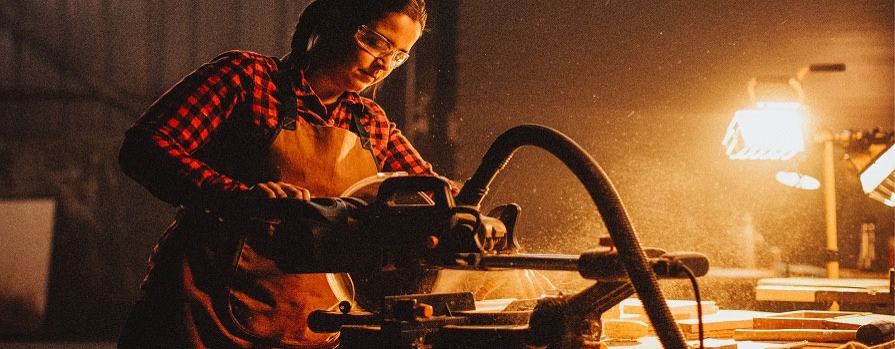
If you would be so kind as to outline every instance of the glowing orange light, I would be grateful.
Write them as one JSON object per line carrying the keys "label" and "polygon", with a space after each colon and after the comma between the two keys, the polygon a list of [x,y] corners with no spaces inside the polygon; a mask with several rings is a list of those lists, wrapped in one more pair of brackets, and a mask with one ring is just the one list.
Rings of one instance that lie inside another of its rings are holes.
{"label": "glowing orange light", "polygon": [[726,148],[726,153],[732,160],[787,160],[805,150],[803,126],[805,118],[805,114],[801,104],[797,102],[756,102],[756,109],[741,110],[736,113],[728,128],[722,143]]}
{"label": "glowing orange light", "polygon": [[895,151],[891,145],[886,151],[881,154],[877,159],[860,174],[860,179],[863,191],[870,197],[883,203],[889,206],[895,207]]}

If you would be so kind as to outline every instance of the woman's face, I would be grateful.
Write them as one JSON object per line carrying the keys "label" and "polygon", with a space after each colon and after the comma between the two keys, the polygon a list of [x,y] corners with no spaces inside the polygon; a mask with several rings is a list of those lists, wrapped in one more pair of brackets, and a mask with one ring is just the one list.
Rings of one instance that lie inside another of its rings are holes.
{"label": "woman's face", "polygon": [[343,91],[359,92],[380,81],[390,74],[392,70],[396,68],[395,58],[410,52],[412,47],[423,33],[420,23],[401,13],[392,13],[383,19],[366,26],[361,34],[354,36],[352,49],[348,51],[347,59],[335,67],[332,82],[338,85]]}

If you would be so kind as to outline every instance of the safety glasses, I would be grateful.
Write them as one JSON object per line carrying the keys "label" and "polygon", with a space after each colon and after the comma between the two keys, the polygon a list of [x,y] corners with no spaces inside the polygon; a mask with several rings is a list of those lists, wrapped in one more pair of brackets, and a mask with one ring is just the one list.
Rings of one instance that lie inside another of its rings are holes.
{"label": "safety glasses", "polygon": [[360,47],[375,57],[383,59],[390,64],[392,69],[396,68],[406,62],[410,57],[409,53],[395,49],[393,44],[388,38],[363,24],[358,29],[354,36],[355,40]]}

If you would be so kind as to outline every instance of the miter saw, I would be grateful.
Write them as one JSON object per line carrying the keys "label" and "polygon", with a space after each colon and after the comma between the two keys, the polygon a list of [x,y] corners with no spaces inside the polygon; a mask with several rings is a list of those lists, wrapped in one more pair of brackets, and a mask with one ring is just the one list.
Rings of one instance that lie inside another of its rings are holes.
{"label": "miter saw", "polygon": [[[352,273],[356,278],[383,272],[398,273],[437,269],[488,270],[519,269],[577,271],[584,279],[596,280],[595,284],[575,294],[518,300],[497,311],[478,310],[472,293],[398,292],[394,294],[377,294],[360,306],[352,300],[343,301],[337,310],[323,309],[313,312],[307,320],[311,329],[318,332],[340,332],[340,348],[582,348],[595,344],[600,338],[599,315],[635,293],[640,299],[660,341],[667,348],[687,348],[685,341],[658,286],[657,278],[683,278],[705,275],[709,268],[708,258],[696,252],[670,252],[641,246],[615,189],[599,165],[575,142],[553,129],[535,125],[522,125],[509,130],[497,138],[484,156],[481,164],[456,197],[452,196],[449,183],[442,177],[392,176],[380,180],[374,197],[319,198],[306,202],[275,200],[262,209],[267,212],[288,211],[325,228],[315,229],[308,239],[314,242],[301,253],[299,272]],[[610,235],[594,242],[593,248],[578,255],[520,254],[513,230],[520,209],[516,204],[503,205],[482,215],[480,206],[491,182],[521,146],[535,146],[547,151],[561,160],[583,184],[596,205]]]}

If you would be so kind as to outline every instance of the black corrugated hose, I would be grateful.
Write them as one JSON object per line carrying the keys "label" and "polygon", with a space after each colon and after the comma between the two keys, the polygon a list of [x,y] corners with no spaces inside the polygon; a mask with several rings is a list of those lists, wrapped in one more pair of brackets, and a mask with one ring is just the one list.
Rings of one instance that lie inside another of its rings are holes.
{"label": "black corrugated hose", "polygon": [[617,192],[605,173],[591,156],[587,153],[575,142],[558,131],[544,126],[527,124],[512,128],[500,135],[492,144],[474,175],[466,182],[455,200],[459,204],[479,207],[487,192],[490,184],[499,171],[503,169],[517,149],[523,146],[533,146],[546,150],[564,163],[575,175],[584,186],[596,205],[635,289],[644,306],[662,344],[666,348],[687,348],[685,340],[676,323],[659,287],[657,279],[650,266]]}

